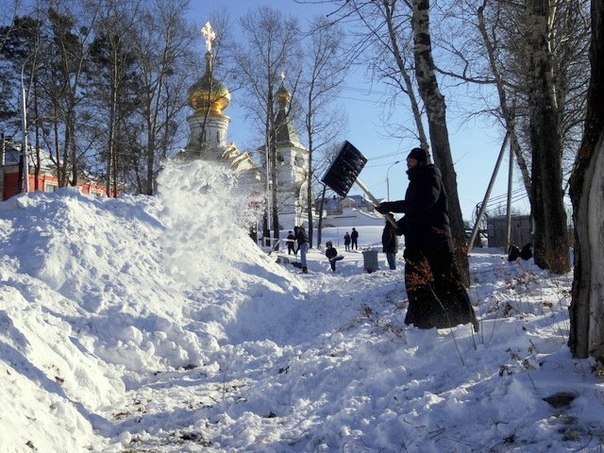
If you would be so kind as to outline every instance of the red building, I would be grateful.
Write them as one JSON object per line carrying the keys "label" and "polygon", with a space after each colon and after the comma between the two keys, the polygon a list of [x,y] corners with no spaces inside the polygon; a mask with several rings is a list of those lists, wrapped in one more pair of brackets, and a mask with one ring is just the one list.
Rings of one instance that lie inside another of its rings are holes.
{"label": "red building", "polygon": [[[21,155],[20,146],[8,139],[2,137],[0,140],[0,190],[1,200],[5,200],[21,192],[20,169],[19,163]],[[56,166],[54,166],[48,157],[42,159],[41,166],[37,176],[34,172],[33,165],[29,164],[28,185],[29,193],[37,190],[41,190],[45,192],[55,192],[59,187],[59,182],[56,176]],[[106,187],[99,183],[83,177],[82,180],[78,181],[77,186],[82,193],[98,196],[106,196]]]}

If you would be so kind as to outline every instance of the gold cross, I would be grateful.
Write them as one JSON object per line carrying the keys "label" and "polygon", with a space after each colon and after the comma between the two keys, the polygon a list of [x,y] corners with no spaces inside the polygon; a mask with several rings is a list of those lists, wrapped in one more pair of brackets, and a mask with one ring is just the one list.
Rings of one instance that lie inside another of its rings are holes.
{"label": "gold cross", "polygon": [[205,37],[205,41],[206,47],[208,52],[210,52],[212,48],[212,42],[216,39],[216,35],[212,28],[210,23],[208,21],[201,30],[202,35]]}

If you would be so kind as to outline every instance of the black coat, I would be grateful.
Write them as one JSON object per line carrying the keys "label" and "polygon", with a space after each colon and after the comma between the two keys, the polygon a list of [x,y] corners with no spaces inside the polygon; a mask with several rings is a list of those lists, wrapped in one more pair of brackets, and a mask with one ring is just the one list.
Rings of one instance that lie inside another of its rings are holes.
{"label": "black coat", "polygon": [[298,245],[298,249],[303,243],[309,243],[309,240],[307,235],[303,227],[298,227],[294,229],[294,230],[296,241]]}
{"label": "black coat", "polygon": [[288,248],[293,249],[295,248],[295,241],[296,239],[294,235],[292,234],[288,234],[287,238],[287,242]]}
{"label": "black coat", "polygon": [[336,247],[326,248],[325,253],[326,257],[331,260],[331,259],[336,257],[337,255],[337,249],[335,248]]}
{"label": "black coat", "polygon": [[440,328],[451,327],[461,324],[472,323],[478,332],[478,324],[467,291],[461,283],[459,271],[455,261],[449,221],[447,196],[443,185],[441,173],[433,164],[418,166],[408,170],[409,184],[404,200],[382,203],[378,208],[395,212],[401,212],[406,215],[399,221],[399,234],[405,234],[405,281],[409,302],[405,323],[421,328]]}
{"label": "black coat", "polygon": [[389,211],[406,214],[398,223],[400,229],[405,236],[405,248],[433,249],[446,250],[453,253],[453,246],[451,236],[447,195],[442,180],[442,175],[439,169],[432,164],[424,166],[418,166],[407,171],[409,183],[404,200],[383,203]]}
{"label": "black coat", "polygon": [[395,231],[390,222],[387,222],[383,230],[382,239],[383,253],[397,253],[398,249],[398,239]]}

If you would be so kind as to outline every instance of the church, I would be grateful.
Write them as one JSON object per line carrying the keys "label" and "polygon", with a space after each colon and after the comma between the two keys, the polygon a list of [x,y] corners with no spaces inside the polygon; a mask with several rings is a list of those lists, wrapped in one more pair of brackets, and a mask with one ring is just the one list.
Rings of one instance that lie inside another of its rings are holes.
{"label": "church", "polygon": [[[231,119],[223,113],[231,102],[231,93],[225,85],[213,77],[212,62],[212,42],[215,36],[208,22],[202,30],[206,40],[207,51],[205,55],[206,67],[204,75],[189,88],[187,104],[195,111],[187,118],[189,129],[189,139],[184,151],[185,158],[216,161],[223,160],[242,175],[248,183],[263,187],[263,192],[267,188],[265,171],[261,171],[252,160],[249,153],[238,150],[236,144],[228,142],[228,130]],[[303,225],[307,216],[308,158],[310,153],[300,142],[298,135],[290,119],[289,111],[292,95],[284,86],[282,76],[282,83],[276,94],[278,110],[275,120],[276,130],[277,175],[277,193],[279,221],[281,229],[292,229],[294,225]]]}

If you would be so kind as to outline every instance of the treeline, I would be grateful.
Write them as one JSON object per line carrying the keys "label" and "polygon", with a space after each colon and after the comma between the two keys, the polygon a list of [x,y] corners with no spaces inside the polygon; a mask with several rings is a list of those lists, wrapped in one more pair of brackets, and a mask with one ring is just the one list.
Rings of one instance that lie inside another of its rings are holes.
{"label": "treeline", "polygon": [[[191,19],[188,0],[37,0],[36,7],[24,11],[22,2],[14,1],[0,19],[0,131],[19,140],[22,135],[21,92],[25,91],[31,154],[29,163],[37,172],[43,160],[39,150],[48,151],[61,186],[74,185],[85,173],[105,182],[108,194],[123,193],[152,194],[161,161],[183,147],[189,133],[185,117],[192,113],[187,104],[188,90],[205,70],[203,36]],[[255,159],[272,181],[271,202],[273,226],[278,225],[277,176],[280,159],[276,151],[277,116],[276,93],[284,82],[292,96],[292,107],[282,119],[293,121],[310,154],[307,172],[310,183],[305,186],[304,205],[312,226],[313,187],[317,179],[313,174],[325,163],[311,156],[330,151],[330,143],[340,140],[343,118],[331,101],[344,79],[351,60],[345,53],[344,36],[339,26],[319,17],[304,31],[296,18],[267,7],[249,11],[235,23],[218,10],[210,17],[198,18],[211,23],[217,37],[212,43],[212,76],[226,84],[246,113],[246,123],[257,141],[244,144],[256,152]],[[241,30],[236,40],[233,29]]]}
{"label": "treeline", "polygon": [[196,75],[195,50],[199,43],[199,35],[185,19],[186,2],[178,0],[162,1],[81,1],[41,1],[24,15],[11,14],[0,28],[0,84],[2,88],[0,99],[0,128],[6,135],[20,137],[22,133],[21,96],[25,92],[29,137],[32,153],[29,164],[38,172],[43,158],[39,150],[48,151],[61,186],[73,185],[86,174],[106,182],[107,192],[127,191],[152,194],[154,178],[162,159],[175,152],[186,131],[183,118],[187,90]]}

